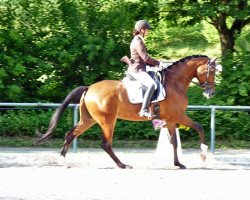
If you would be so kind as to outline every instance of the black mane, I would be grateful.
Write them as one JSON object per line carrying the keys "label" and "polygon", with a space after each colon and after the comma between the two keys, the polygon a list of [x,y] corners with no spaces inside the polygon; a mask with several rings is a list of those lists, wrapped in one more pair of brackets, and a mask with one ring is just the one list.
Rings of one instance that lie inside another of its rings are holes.
{"label": "black mane", "polygon": [[183,62],[190,59],[194,58],[203,57],[208,58],[208,56],[204,55],[194,55],[190,56],[187,56],[179,60],[174,62],[169,66],[168,65],[168,69],[172,68],[173,66],[179,64],[181,62]]}

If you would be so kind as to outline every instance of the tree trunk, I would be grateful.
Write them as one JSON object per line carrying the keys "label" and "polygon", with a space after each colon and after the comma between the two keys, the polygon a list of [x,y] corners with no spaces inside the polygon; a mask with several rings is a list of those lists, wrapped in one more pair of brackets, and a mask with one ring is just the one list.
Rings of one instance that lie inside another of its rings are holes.
{"label": "tree trunk", "polygon": [[[239,19],[240,18],[234,20],[230,29],[226,23],[226,19],[228,18],[228,14],[226,13],[220,12],[222,13],[219,13],[218,17],[211,19],[213,24],[218,31],[220,37],[221,47],[222,57],[224,57],[229,53],[233,52],[234,48],[235,42],[237,35],[241,33],[242,29],[246,24],[250,23],[250,17],[248,16],[244,19],[245,18]],[[247,9],[248,5],[246,0],[240,0],[237,6],[239,10],[243,11]],[[228,5],[228,0],[222,0],[222,4]]]}
{"label": "tree trunk", "polygon": [[218,32],[220,37],[221,47],[222,57],[225,57],[227,53],[233,52],[234,48],[235,40],[234,35],[234,31],[229,29],[227,26],[226,21],[226,17],[228,17],[224,14],[220,14],[220,16],[213,21],[213,25],[214,25]]}
{"label": "tree trunk", "polygon": [[221,47],[222,57],[224,57],[229,53],[233,52],[234,50],[234,46],[235,42],[234,33],[232,33],[229,29],[228,31],[222,30],[223,31],[219,32],[220,37]]}

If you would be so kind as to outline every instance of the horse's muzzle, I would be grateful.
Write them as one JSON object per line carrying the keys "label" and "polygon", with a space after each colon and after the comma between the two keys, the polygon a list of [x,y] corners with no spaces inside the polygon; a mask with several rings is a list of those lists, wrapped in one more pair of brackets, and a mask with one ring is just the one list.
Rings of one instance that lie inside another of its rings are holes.
{"label": "horse's muzzle", "polygon": [[207,98],[208,99],[212,98],[214,96],[215,90],[212,88],[207,88],[209,89],[205,89],[204,93],[203,91],[203,96]]}

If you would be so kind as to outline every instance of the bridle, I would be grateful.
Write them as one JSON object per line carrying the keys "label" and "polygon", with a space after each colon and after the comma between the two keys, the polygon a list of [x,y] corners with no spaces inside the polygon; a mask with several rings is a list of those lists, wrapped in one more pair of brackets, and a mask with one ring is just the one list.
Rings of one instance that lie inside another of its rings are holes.
{"label": "bridle", "polygon": [[[206,78],[205,82],[201,83],[195,83],[204,89],[208,89],[215,85],[215,83],[213,82],[209,82],[208,80],[211,74],[211,72],[214,76],[216,69],[215,65],[212,64],[215,63],[215,60],[211,62],[211,58],[210,61],[209,59],[206,65],[206,70],[202,73],[198,75],[197,74],[197,78],[205,74],[206,72]],[[192,82],[194,83],[193,81]]]}

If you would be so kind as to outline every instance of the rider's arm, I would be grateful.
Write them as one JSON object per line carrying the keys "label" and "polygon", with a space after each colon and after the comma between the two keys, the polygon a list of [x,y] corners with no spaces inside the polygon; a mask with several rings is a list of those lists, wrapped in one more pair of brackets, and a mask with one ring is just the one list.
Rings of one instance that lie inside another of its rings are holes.
{"label": "rider's arm", "polygon": [[159,66],[160,64],[160,62],[159,61],[155,59],[150,57],[147,53],[147,50],[143,42],[141,41],[143,40],[137,40],[136,48],[138,53],[143,61],[147,64],[149,65],[156,66],[156,65]]}

